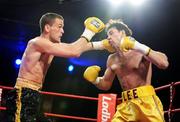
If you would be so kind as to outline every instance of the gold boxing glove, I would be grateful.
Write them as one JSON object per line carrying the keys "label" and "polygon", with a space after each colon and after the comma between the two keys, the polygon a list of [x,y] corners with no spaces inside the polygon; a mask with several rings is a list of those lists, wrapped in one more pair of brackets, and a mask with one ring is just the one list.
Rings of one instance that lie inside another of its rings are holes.
{"label": "gold boxing glove", "polygon": [[93,48],[96,50],[104,50],[105,49],[112,53],[116,51],[115,50],[111,45],[112,44],[110,44],[108,39],[102,39],[104,40],[93,42],[92,41]]}
{"label": "gold boxing glove", "polygon": [[85,27],[85,29],[82,35],[82,37],[86,38],[89,42],[95,34],[100,32],[105,28],[105,24],[99,19],[96,17],[90,17],[86,19],[84,23]]}
{"label": "gold boxing glove", "polygon": [[137,50],[138,51],[145,55],[148,55],[149,54],[151,49],[147,46],[143,44],[140,43],[133,38],[134,37],[126,36],[128,37],[124,37],[121,41],[120,44],[120,48],[121,50],[126,52],[127,51],[131,49]]}
{"label": "gold boxing glove", "polygon": [[129,49],[133,49],[135,44],[135,39],[131,37],[127,37],[127,36],[123,38],[120,43],[120,49],[125,52],[129,50]]}
{"label": "gold boxing glove", "polygon": [[108,39],[103,39],[102,41],[103,47],[107,50],[112,53],[116,51],[115,50],[111,45],[112,44],[110,44]]}
{"label": "gold boxing glove", "polygon": [[85,71],[83,75],[85,79],[94,84],[98,84],[99,83],[98,76],[101,69],[99,66],[95,65],[88,67]]}

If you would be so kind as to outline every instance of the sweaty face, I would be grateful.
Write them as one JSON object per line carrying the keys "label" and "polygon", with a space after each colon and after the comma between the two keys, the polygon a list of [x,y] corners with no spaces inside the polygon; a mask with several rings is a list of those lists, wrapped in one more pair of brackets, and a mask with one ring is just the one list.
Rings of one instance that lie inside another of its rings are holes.
{"label": "sweaty face", "polygon": [[113,41],[117,43],[119,43],[121,40],[123,36],[123,31],[120,31],[118,30],[114,27],[113,27],[109,29],[107,33],[108,39]]}
{"label": "sweaty face", "polygon": [[49,30],[50,38],[53,42],[60,42],[61,40],[61,38],[64,32],[63,28],[64,26],[64,21],[58,18],[56,18],[53,23],[50,27],[50,32]]}

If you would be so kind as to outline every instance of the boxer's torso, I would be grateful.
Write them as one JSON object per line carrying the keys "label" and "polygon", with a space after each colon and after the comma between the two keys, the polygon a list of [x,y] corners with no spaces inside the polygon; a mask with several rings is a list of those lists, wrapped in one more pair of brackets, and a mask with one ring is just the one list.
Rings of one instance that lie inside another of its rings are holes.
{"label": "boxer's torso", "polygon": [[138,52],[134,51],[129,51],[123,54],[125,55],[122,57],[120,57],[116,54],[112,54],[112,56],[110,58],[110,66],[111,68],[115,73],[116,74],[123,89],[124,90],[133,89],[131,88],[136,88],[136,87],[148,84],[152,83],[151,82],[151,76],[152,74],[151,65],[149,61],[145,60],[142,54]]}
{"label": "boxer's torso", "polygon": [[47,71],[51,63],[54,56],[48,54],[42,53],[36,49],[35,45],[32,43],[32,39],[28,44],[26,49],[23,55],[21,67],[20,66],[18,77],[33,81],[37,82],[42,83],[46,74]]}

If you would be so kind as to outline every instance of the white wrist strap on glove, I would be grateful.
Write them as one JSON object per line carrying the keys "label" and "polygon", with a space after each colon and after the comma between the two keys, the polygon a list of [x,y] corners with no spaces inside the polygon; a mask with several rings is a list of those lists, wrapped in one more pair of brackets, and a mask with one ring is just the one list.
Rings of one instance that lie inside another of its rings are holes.
{"label": "white wrist strap on glove", "polygon": [[147,46],[138,42],[139,41],[135,41],[134,49],[139,51],[143,54],[145,55],[149,55],[149,53],[151,49]]}
{"label": "white wrist strap on glove", "polygon": [[104,48],[102,41],[98,41],[96,42],[92,42],[93,48],[93,49],[98,50],[103,50]]}
{"label": "white wrist strap on glove", "polygon": [[95,34],[95,33],[86,28],[85,29],[82,35],[81,36],[86,38],[86,40],[87,38],[89,42]]}
{"label": "white wrist strap on glove", "polygon": [[95,85],[99,84],[100,80],[101,82],[102,77],[96,77],[98,78],[95,80],[96,81],[92,83]]}

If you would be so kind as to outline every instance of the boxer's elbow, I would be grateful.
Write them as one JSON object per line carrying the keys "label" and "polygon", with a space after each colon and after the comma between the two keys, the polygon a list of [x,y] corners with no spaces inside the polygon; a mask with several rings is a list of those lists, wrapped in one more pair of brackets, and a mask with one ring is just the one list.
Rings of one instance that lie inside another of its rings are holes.
{"label": "boxer's elbow", "polygon": [[110,87],[108,86],[104,87],[100,90],[102,90],[106,91],[110,90]]}
{"label": "boxer's elbow", "polygon": [[97,87],[102,90],[106,91],[110,90],[110,89],[112,85],[110,84],[105,83],[103,84],[97,86]]}
{"label": "boxer's elbow", "polygon": [[169,62],[167,61],[162,61],[159,65],[160,68],[163,69],[167,69],[169,65]]}
{"label": "boxer's elbow", "polygon": [[162,69],[167,69],[169,65],[168,59],[167,56],[164,55],[164,59],[163,57],[159,63],[158,62],[158,67]]}

